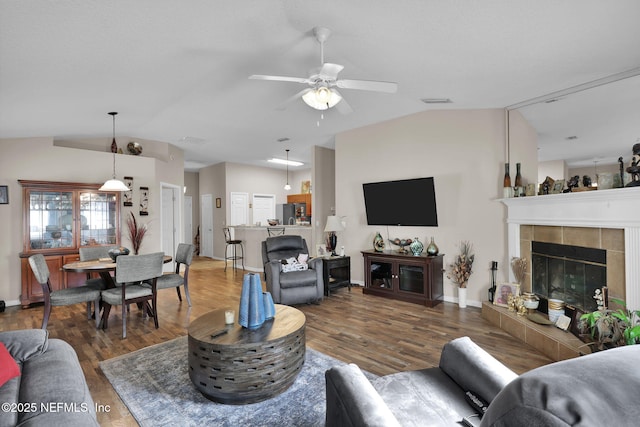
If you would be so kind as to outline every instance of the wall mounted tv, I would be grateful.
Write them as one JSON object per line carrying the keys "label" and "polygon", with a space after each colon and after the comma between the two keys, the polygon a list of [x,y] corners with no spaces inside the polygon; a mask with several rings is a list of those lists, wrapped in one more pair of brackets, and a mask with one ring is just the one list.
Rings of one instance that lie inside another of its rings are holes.
{"label": "wall mounted tv", "polygon": [[368,225],[422,226],[438,226],[434,181],[433,177],[423,178],[369,183],[363,183],[363,189],[367,220]]}

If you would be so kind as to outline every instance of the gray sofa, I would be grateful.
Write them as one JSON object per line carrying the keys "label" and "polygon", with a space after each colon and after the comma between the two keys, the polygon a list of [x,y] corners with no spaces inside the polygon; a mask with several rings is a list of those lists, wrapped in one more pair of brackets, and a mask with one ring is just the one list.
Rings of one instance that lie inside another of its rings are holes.
{"label": "gray sofa", "polygon": [[[39,329],[0,332],[0,339],[20,367],[21,375],[8,381],[0,389],[0,402],[4,405],[0,415],[0,426],[95,426],[99,426],[96,417],[95,406],[87,385],[83,372],[74,349],[67,343],[58,339],[49,339],[47,331]],[[24,409],[21,412],[15,409]]]}
{"label": "gray sofa", "polygon": [[[438,367],[383,376],[370,383],[357,366],[352,364],[332,368],[326,372],[326,386],[327,400],[326,425],[331,427],[350,426],[460,426],[464,417],[468,425],[507,427],[577,426],[636,426],[640,421],[640,406],[637,401],[640,390],[640,345],[622,347],[547,365],[518,376],[471,341],[468,337],[452,340],[444,346]],[[468,390],[488,404],[481,421],[465,395]]]}

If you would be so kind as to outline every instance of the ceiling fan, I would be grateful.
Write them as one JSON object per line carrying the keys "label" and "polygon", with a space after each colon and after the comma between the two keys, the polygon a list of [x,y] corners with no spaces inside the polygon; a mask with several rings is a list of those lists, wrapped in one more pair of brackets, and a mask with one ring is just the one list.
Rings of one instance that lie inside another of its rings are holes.
{"label": "ceiling fan", "polygon": [[392,82],[342,79],[338,79],[339,72],[344,68],[342,65],[324,62],[324,43],[332,33],[329,29],[321,27],[315,27],[313,32],[321,47],[321,66],[311,72],[309,77],[305,78],[267,75],[251,75],[248,79],[281,81],[306,84],[310,86],[302,90],[283,102],[277,109],[285,109],[288,104],[300,98],[309,106],[318,110],[324,110],[334,107],[343,114],[347,114],[353,111],[350,105],[345,101],[340,93],[336,88],[361,90],[390,93],[395,93],[397,89],[397,83]]}

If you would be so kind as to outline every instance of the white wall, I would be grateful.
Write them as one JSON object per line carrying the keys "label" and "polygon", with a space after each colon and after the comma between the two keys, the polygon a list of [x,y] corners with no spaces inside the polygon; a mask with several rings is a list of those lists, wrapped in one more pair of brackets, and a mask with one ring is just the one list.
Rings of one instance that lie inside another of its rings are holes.
{"label": "white wall", "polygon": [[[91,183],[102,183],[107,179],[111,178],[113,170],[113,153],[55,146],[52,137],[0,140],[0,185],[9,185],[10,204],[0,206],[0,269],[3,273],[0,277],[0,298],[9,302],[18,302],[21,291],[21,278],[19,254],[23,247],[22,200],[22,189],[17,179]],[[134,179],[133,208],[121,206],[122,244],[131,248],[127,235],[125,219],[132,210],[141,223],[149,223],[149,231],[141,248],[141,252],[148,253],[161,248],[160,229],[160,181],[182,187],[184,178],[184,161],[182,151],[166,143],[145,141],[145,144],[155,144],[156,151],[167,153],[168,161],[146,157],[144,150],[142,156],[116,155],[116,174],[119,179],[131,175]],[[149,216],[138,216],[139,186],[148,186],[150,191]],[[130,138],[122,137],[117,140],[119,146],[128,142]]]}
{"label": "white wall", "polygon": [[555,180],[564,179],[568,179],[568,168],[564,160],[556,160],[550,161],[540,162],[538,166],[538,184],[544,182],[547,176],[548,176]]}
{"label": "white wall", "polygon": [[[336,136],[336,206],[338,215],[345,215],[348,223],[341,240],[351,260],[353,281],[364,283],[362,250],[372,249],[372,240],[377,230],[386,238],[418,238],[425,243],[432,235],[444,256],[445,264],[449,264],[458,250],[460,240],[468,240],[474,245],[476,260],[468,288],[469,304],[479,305],[482,300],[486,300],[490,279],[491,260],[499,261],[498,277],[505,281],[508,276],[505,207],[495,200],[502,196],[505,155],[505,115],[503,110],[448,110],[444,111],[429,111],[342,133]],[[435,180],[439,227],[383,227],[367,225],[361,184],[367,182],[424,177],[433,176]],[[537,153],[535,133],[524,125],[515,133],[511,133],[511,162],[521,161],[524,172],[531,176],[537,169]],[[445,299],[450,301],[457,297],[457,290],[445,276]]]}

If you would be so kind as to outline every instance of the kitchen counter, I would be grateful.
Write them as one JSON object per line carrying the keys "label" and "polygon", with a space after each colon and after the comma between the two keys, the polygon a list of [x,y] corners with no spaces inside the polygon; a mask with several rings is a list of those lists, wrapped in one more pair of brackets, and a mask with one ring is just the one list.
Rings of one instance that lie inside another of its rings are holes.
{"label": "kitchen counter", "polygon": [[[255,226],[232,226],[234,239],[242,240],[244,248],[244,263],[247,270],[263,272],[261,243],[268,237],[268,226]],[[310,253],[314,255],[315,251],[311,244],[312,240],[313,230],[311,226],[291,225],[277,226],[285,228],[285,234],[290,235],[300,235],[306,240]]]}

